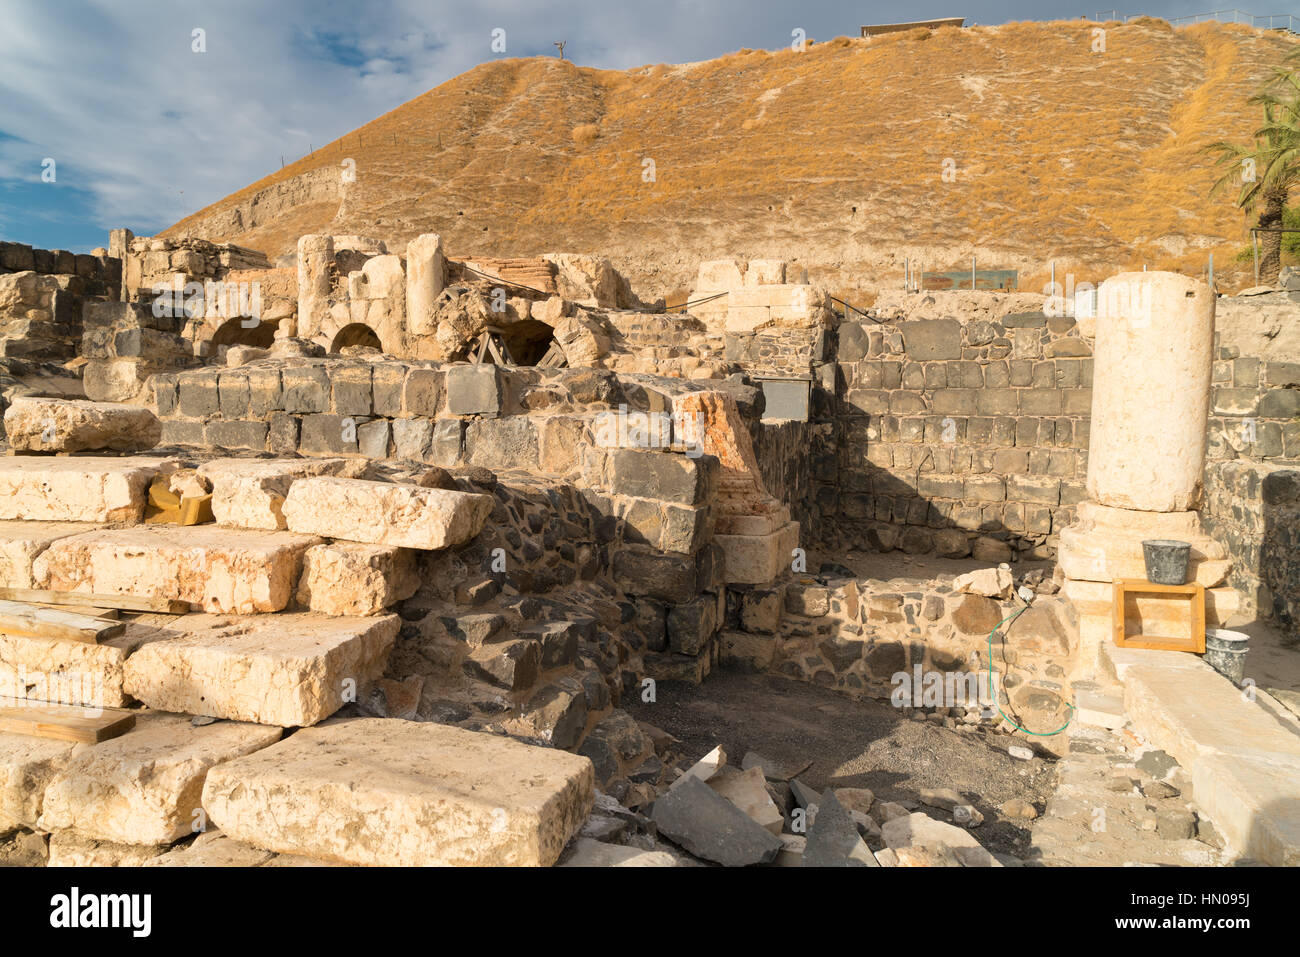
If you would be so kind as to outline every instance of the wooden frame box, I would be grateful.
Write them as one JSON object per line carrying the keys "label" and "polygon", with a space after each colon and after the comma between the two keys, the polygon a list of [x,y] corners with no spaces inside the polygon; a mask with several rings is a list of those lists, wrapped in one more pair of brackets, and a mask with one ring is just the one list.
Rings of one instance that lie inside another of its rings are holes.
{"label": "wooden frame box", "polygon": [[[1114,591],[1112,615],[1115,645],[1122,647],[1182,651],[1198,654],[1205,653],[1205,591],[1201,584],[1168,585],[1156,584],[1144,580],[1118,579],[1113,583]],[[1126,625],[1134,619],[1141,625],[1141,631],[1130,634]],[[1154,626],[1151,631],[1146,630],[1148,625]]]}

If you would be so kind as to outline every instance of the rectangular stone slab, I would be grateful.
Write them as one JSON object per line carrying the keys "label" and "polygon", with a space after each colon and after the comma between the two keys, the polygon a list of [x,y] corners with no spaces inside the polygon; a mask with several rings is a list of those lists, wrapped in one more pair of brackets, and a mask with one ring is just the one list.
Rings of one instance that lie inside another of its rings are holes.
{"label": "rectangular stone slab", "polygon": [[212,487],[212,507],[216,522],[220,525],[252,529],[273,530],[287,528],[282,506],[292,483],[300,478],[334,474],[344,465],[343,459],[300,459],[270,460],[225,458],[204,463],[198,470],[200,476],[210,482]]}
{"label": "rectangular stone slab", "polygon": [[214,769],[204,788],[203,805],[214,823],[232,838],[282,853],[300,854],[352,864],[381,866],[480,865],[551,865],[585,820],[594,802],[594,773],[590,760],[562,751],[525,745],[500,736],[429,723],[366,718],[336,721],[298,732],[276,746]]}
{"label": "rectangular stone slab", "polygon": [[270,745],[281,737],[282,728],[223,721],[195,728],[189,716],[150,712],[139,715],[135,729],[120,737],[94,745],[76,745],[71,755],[50,777],[45,788],[38,827],[45,831],[72,828],[92,838],[129,844],[159,845],[171,843],[193,832],[204,781],[212,767]]}
{"label": "rectangular stone slab", "polygon": [[319,613],[338,616],[361,616],[378,614],[415,593],[421,585],[415,563],[415,553],[409,549],[344,542],[333,542],[311,547],[304,552],[303,569],[296,594],[299,606]]}
{"label": "rectangular stone slab", "polygon": [[170,624],[177,616],[146,614],[128,622],[124,634],[98,644],[58,641],[18,636],[0,635],[0,695],[92,707],[122,707],[131,703],[124,687],[124,668],[128,656],[145,643],[175,636]]}
{"label": "rectangular stone slab", "polygon": [[161,425],[151,410],[142,406],[41,397],[15,397],[4,415],[6,433],[12,449],[47,452],[109,449],[119,451],[140,451],[154,448],[161,436]]}
{"label": "rectangular stone slab", "polygon": [[64,766],[72,755],[75,744],[11,733],[0,733],[0,830],[21,827],[35,829],[40,816],[45,789],[58,770]]}
{"label": "rectangular stone slab", "polygon": [[9,520],[0,522],[0,587],[30,589],[35,587],[32,565],[35,559],[55,541],[97,529],[94,524],[77,522],[46,522]]}
{"label": "rectangular stone slab", "polygon": [[294,531],[363,543],[435,550],[463,544],[478,534],[495,504],[493,496],[411,485],[328,477],[301,479],[293,483],[283,509],[289,528]]}
{"label": "rectangular stone slab", "polygon": [[0,520],[21,520],[58,522],[137,523],[142,519],[149,485],[163,460],[155,458],[106,458],[78,457],[25,457],[0,459]]}
{"label": "rectangular stone slab", "polygon": [[224,616],[192,615],[176,620],[177,637],[149,643],[125,661],[125,689],[150,708],[281,726],[310,726],[328,717],[383,673],[401,621],[396,615],[367,618],[333,618],[302,613],[238,619]]}
{"label": "rectangular stone slab", "polygon": [[220,528],[212,525],[185,527],[151,525],[92,532],[54,542],[33,564],[41,587],[69,591],[146,596],[186,601],[208,612],[246,614],[278,611],[286,607],[296,586],[303,550],[320,541],[310,536]]}

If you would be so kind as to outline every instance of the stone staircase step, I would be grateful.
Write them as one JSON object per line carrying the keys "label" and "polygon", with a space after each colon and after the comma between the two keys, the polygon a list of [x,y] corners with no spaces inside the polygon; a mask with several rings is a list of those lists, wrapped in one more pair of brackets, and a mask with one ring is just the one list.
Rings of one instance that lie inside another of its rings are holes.
{"label": "stone staircase step", "polygon": [[589,760],[562,751],[525,745],[503,737],[436,724],[361,717],[302,730],[266,750],[220,765],[207,775],[202,806],[227,836],[271,851],[370,866],[551,865],[586,818],[594,801],[593,769]]}
{"label": "stone staircase step", "polygon": [[44,522],[9,520],[0,522],[0,588],[31,589],[36,587],[32,568],[34,560],[52,544],[61,539],[96,530],[99,526],[93,523],[77,522]]}
{"label": "stone staircase step", "polygon": [[0,458],[0,519],[55,522],[137,523],[142,520],[149,486],[164,459],[140,457],[107,458],[101,457],[41,457]]}
{"label": "stone staircase step", "polygon": [[72,829],[92,839],[139,845],[167,844],[193,833],[203,780],[213,765],[253,752],[278,740],[282,729],[225,721],[195,728],[188,716],[142,711],[134,728],[124,735],[91,747],[0,732],[0,823],[50,832]]}
{"label": "stone staircase step", "polygon": [[313,725],[333,714],[383,673],[401,622],[396,615],[365,618],[338,618],[305,613],[243,618],[194,614],[177,618],[172,626],[175,636],[147,643],[125,661],[125,691],[151,708],[262,724],[299,727]]}
{"label": "stone staircase step", "polygon": [[290,530],[363,543],[435,550],[461,545],[479,534],[496,501],[493,496],[412,485],[330,477],[302,478],[291,485],[283,510]]}
{"label": "stone staircase step", "polygon": [[185,601],[207,612],[245,614],[280,611],[287,606],[297,585],[304,551],[321,540],[309,535],[221,528],[214,525],[191,526],[149,525],[90,532],[55,541],[33,564],[39,587],[74,592],[134,595]]}
{"label": "stone staircase step", "polygon": [[344,459],[278,459],[274,460],[223,458],[204,463],[197,469],[200,476],[212,486],[212,508],[217,523],[224,526],[265,530],[286,529],[287,525],[283,512],[284,501],[293,482],[301,478],[335,474],[346,464]]}

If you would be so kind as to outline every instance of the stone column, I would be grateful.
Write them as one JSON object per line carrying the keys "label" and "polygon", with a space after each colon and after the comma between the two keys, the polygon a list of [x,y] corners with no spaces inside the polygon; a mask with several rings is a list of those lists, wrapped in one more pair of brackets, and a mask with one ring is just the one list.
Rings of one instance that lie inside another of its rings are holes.
{"label": "stone column", "polygon": [[1105,281],[1099,289],[1087,488],[1091,500],[1110,507],[1166,512],[1194,509],[1199,502],[1206,449],[1214,331],[1214,296],[1206,284],[1178,274],[1155,272],[1125,273]]}
{"label": "stone column", "polygon": [[1087,482],[1088,500],[1079,505],[1076,522],[1060,532],[1058,560],[1066,580],[1064,592],[1078,611],[1081,644],[1075,667],[1076,676],[1095,671],[1099,646],[1112,640],[1112,583],[1119,578],[1144,580],[1143,539],[1177,539],[1192,543],[1188,580],[1206,586],[1207,624],[1221,624],[1238,606],[1235,590],[1221,586],[1232,566],[1225,549],[1206,534],[1199,516],[1210,404],[1215,300],[1206,283],[1168,272],[1123,273],[1105,281],[1099,288]]}
{"label": "stone column", "polygon": [[445,285],[446,263],[439,234],[423,234],[408,242],[406,254],[406,314],[409,334],[413,337],[433,335],[435,331],[434,314],[435,305]]}
{"label": "stone column", "polygon": [[319,335],[329,318],[329,300],[331,289],[330,271],[334,260],[334,245],[332,235],[307,234],[300,237],[297,247],[298,273],[298,311],[296,333],[301,338],[312,338]]}

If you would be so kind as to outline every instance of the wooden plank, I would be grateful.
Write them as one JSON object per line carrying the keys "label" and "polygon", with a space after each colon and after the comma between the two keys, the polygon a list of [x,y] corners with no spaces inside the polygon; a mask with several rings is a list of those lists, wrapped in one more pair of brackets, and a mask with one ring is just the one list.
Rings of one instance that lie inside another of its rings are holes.
{"label": "wooden plank", "polygon": [[41,607],[24,603],[0,600],[0,633],[12,635],[93,643],[120,635],[125,631],[125,622],[111,622],[62,610]]}
{"label": "wooden plank", "polygon": [[81,707],[5,697],[0,697],[0,731],[76,743],[93,744],[120,736],[135,726],[135,713],[119,709]]}
{"label": "wooden plank", "polygon": [[115,608],[105,608],[88,605],[58,605],[47,603],[33,602],[37,607],[41,607],[64,611],[89,617],[110,620],[117,620],[120,616],[120,611]]}
{"label": "wooden plank", "polygon": [[79,605],[102,606],[109,609],[144,612],[157,612],[171,614],[184,614],[189,612],[189,603],[162,598],[32,589],[0,587],[0,601],[24,602],[54,605]]}

